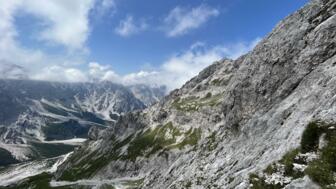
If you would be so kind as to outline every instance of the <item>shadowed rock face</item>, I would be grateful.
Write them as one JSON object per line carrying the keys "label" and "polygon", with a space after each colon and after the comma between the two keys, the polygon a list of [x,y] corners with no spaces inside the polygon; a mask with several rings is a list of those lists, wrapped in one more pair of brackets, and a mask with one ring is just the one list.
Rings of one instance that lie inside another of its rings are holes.
{"label": "shadowed rock face", "polygon": [[[282,158],[285,153],[300,146],[301,135],[308,123],[317,119],[335,123],[336,80],[336,2],[331,0],[313,0],[300,10],[281,21],[269,35],[257,45],[253,51],[235,60],[224,59],[210,66],[188,82],[180,89],[174,91],[158,103],[142,111],[133,112],[122,116],[114,126],[102,132],[95,131],[92,138],[73,154],[58,170],[55,179],[72,181],[83,179],[103,180],[124,177],[134,177],[143,179],[138,188],[250,188],[249,174],[263,170],[271,163]],[[290,178],[286,185],[296,188],[312,185],[310,179],[306,177],[299,179]]]}

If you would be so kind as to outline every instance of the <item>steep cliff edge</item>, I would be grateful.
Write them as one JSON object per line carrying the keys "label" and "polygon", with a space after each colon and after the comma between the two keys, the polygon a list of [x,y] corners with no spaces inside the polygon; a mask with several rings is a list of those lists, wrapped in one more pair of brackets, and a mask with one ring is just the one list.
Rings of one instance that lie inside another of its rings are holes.
{"label": "steep cliff edge", "polygon": [[[316,148],[313,152],[301,150],[289,158],[286,154],[302,147],[302,135],[307,125],[322,121],[327,129],[332,130],[336,116],[336,2],[332,0],[314,0],[278,24],[274,30],[249,53],[235,60],[224,59],[203,70],[199,75],[188,82],[180,89],[173,92],[159,103],[143,111],[134,112],[121,117],[114,127],[94,134],[93,140],[87,142],[72,155],[58,170],[54,177],[53,186],[66,186],[81,185],[100,187],[118,182],[114,179],[122,178],[117,184],[127,187],[147,188],[301,188],[325,186],[332,187],[330,183],[326,184],[314,179],[302,169],[300,175],[285,175],[276,170],[268,171],[269,175],[263,176],[262,172],[272,164],[286,166],[291,159],[309,154],[319,155]],[[332,141],[332,134],[326,133],[329,142]],[[331,170],[331,175],[335,174],[335,170]]]}

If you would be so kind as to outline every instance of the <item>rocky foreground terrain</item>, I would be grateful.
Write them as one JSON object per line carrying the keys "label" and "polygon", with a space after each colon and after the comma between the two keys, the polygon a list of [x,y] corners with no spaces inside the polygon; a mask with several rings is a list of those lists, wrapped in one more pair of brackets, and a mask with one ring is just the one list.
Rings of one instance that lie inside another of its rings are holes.
{"label": "rocky foreground terrain", "polygon": [[336,188],[336,129],[336,0],[313,0],[304,7],[280,22],[270,34],[264,39],[249,53],[235,60],[224,59],[213,64],[187,83],[182,88],[172,92],[157,104],[142,111],[137,111],[121,116],[114,126],[105,130],[93,129],[90,133],[90,140],[79,148],[52,174],[45,173],[24,180],[19,183],[8,187],[23,188],[177,188]]}

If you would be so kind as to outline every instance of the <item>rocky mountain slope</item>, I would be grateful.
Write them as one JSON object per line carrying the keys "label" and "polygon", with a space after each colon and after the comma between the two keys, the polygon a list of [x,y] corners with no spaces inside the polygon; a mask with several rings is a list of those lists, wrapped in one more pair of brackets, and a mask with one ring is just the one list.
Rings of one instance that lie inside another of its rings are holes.
{"label": "rocky mountain slope", "polygon": [[280,22],[270,34],[255,47],[253,51],[235,60],[224,59],[208,67],[178,90],[174,91],[158,103],[142,111],[137,111],[121,116],[114,126],[103,131],[98,130],[91,132],[92,138],[74,152],[58,169],[55,174],[46,174],[27,179],[14,187],[36,187],[43,186],[63,188],[105,188],[109,187],[124,188],[303,188],[335,188],[336,120],[335,121],[336,84],[336,0],[312,0],[309,4]]}
{"label": "rocky mountain slope", "polygon": [[62,141],[77,138],[87,138],[87,133],[92,126],[103,128],[111,126],[118,118],[120,114],[138,109],[142,109],[146,107],[143,102],[136,98],[130,90],[126,87],[108,82],[95,83],[65,83],[49,82],[26,80],[12,80],[4,79],[0,81],[0,102],[1,106],[0,115],[0,148],[3,152],[0,165],[6,165],[6,161],[13,162],[31,159],[32,157],[50,156],[40,152],[50,148],[54,151],[60,150],[60,152],[53,155],[59,155],[73,149],[73,147],[55,144],[55,140],[61,143],[72,141]]}
{"label": "rocky mountain slope", "polygon": [[167,89],[165,86],[153,86],[151,87],[147,85],[141,84],[137,84],[139,85],[131,85],[127,87],[131,90],[135,97],[142,101],[146,106],[150,106],[159,101],[166,95]]}

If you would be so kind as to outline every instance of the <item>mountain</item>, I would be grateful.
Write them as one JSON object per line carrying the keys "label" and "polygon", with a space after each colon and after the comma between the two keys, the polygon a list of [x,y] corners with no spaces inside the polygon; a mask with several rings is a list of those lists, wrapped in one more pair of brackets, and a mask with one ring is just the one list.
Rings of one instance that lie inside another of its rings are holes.
{"label": "mountain", "polygon": [[90,133],[91,137],[59,166],[56,173],[44,173],[26,179],[7,188],[76,188],[80,187],[87,188],[218,188],[334,188],[336,181],[335,176],[336,116],[336,2],[332,0],[313,0],[304,7],[280,22],[271,33],[250,52],[235,60],[224,59],[213,64],[201,72],[179,89],[172,92],[158,103],[144,110],[131,112],[124,115],[111,127],[102,131],[96,130]]}
{"label": "mountain", "polygon": [[[120,114],[131,111],[145,108],[146,107],[140,100],[135,97],[129,89],[123,86],[108,82],[94,83],[64,83],[24,80],[12,80],[4,79],[0,81],[0,102],[1,106],[0,115],[0,150],[4,152],[6,159],[2,156],[0,166],[9,163],[3,160],[7,159],[10,163],[20,161],[43,157],[51,157],[63,154],[73,149],[73,145],[64,145],[64,143],[69,144],[74,144],[72,139],[79,138],[87,138],[88,131],[93,126],[104,128],[111,126],[119,118]],[[53,149],[51,154],[47,148]]]}
{"label": "mountain", "polygon": [[150,86],[142,84],[137,84],[139,85],[131,85],[127,87],[131,90],[135,97],[142,101],[146,106],[148,106],[152,105],[157,102],[164,97],[167,91],[167,88],[164,86]]}

